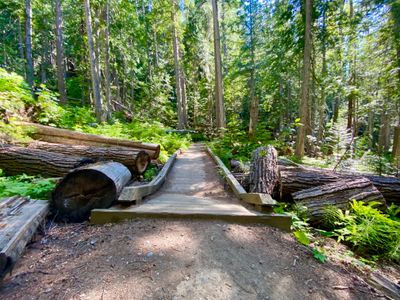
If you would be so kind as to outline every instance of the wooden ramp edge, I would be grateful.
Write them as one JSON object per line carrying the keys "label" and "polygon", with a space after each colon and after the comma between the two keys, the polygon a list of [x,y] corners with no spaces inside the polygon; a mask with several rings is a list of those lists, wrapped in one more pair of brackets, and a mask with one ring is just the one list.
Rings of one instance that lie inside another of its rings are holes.
{"label": "wooden ramp edge", "polygon": [[249,224],[263,224],[278,228],[286,232],[290,232],[291,222],[291,217],[283,214],[264,214],[244,215],[232,214],[210,213],[202,213],[198,212],[190,213],[153,212],[146,212],[134,211],[123,209],[94,209],[91,213],[91,223],[101,225],[99,224],[115,223],[138,218],[158,218],[200,220],[216,220],[225,221],[230,223]]}
{"label": "wooden ramp edge", "polygon": [[124,203],[128,204],[133,203],[139,204],[142,199],[143,198],[156,192],[162,186],[176,159],[177,155],[180,150],[178,150],[169,158],[167,162],[159,173],[152,181],[147,184],[135,186],[128,186],[123,189],[117,201],[119,203]]}

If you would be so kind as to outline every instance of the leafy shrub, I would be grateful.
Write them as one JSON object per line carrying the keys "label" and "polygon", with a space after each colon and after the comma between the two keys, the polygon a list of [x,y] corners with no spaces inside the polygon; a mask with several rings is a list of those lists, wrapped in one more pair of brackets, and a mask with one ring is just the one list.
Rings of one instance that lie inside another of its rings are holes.
{"label": "leafy shrub", "polygon": [[13,196],[15,195],[28,196],[35,199],[48,199],[51,192],[55,186],[55,180],[51,179],[46,179],[39,177],[23,175],[17,175],[19,176],[4,177],[0,177],[0,198]]}
{"label": "leafy shrub", "polygon": [[155,165],[150,165],[147,169],[143,175],[144,180],[149,182],[150,181],[154,179],[154,177],[156,177],[158,173],[158,169],[157,168]]}
{"label": "leafy shrub", "polygon": [[379,204],[371,202],[367,204],[354,200],[351,205],[350,211],[340,215],[339,222],[336,223],[339,228],[335,230],[339,237],[339,241],[344,240],[353,246],[359,253],[366,254],[383,256],[398,262],[400,262],[400,221],[391,218],[377,210],[374,206]]}

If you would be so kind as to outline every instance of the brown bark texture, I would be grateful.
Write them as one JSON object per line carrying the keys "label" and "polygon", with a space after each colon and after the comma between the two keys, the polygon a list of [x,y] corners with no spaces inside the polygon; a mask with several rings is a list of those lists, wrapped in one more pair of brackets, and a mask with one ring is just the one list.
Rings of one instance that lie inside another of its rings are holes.
{"label": "brown bark texture", "polygon": [[143,150],[149,154],[151,159],[157,159],[160,153],[160,144],[142,143],[142,142],[113,138],[98,135],[83,133],[75,131],[57,128],[26,122],[19,122],[18,124],[26,126],[30,126],[34,128],[32,135],[34,138],[45,142],[67,144],[72,145],[101,146],[109,147],[114,146],[119,146]]}
{"label": "brown bark texture", "polygon": [[71,156],[63,154],[50,152],[45,151],[14,146],[5,144],[0,144],[0,168],[8,175],[16,175],[20,174],[35,175],[39,175],[51,177],[58,177],[63,176],[73,169],[92,162],[94,161],[88,158],[77,156]]}
{"label": "brown bark texture", "polygon": [[52,195],[50,206],[51,211],[57,220],[71,222],[78,222],[88,219],[91,209],[100,208],[106,208],[112,205],[117,199],[124,186],[131,180],[131,174],[125,166],[116,162],[105,162],[93,164],[76,169],[66,175],[59,183],[56,187]]}
{"label": "brown bark texture", "polygon": [[144,173],[150,161],[150,157],[146,151],[123,147],[99,147],[76,145],[66,145],[36,141],[29,144],[29,148],[42,150],[46,151],[66,154],[72,156],[81,156],[91,158],[95,161],[107,161],[105,160],[115,161],[124,164],[132,172],[130,173],[140,174]]}
{"label": "brown bark texture", "polygon": [[296,192],[292,194],[293,200],[298,204],[307,208],[307,214],[311,221],[319,220],[324,217],[326,207],[333,206],[340,209],[347,209],[352,200],[362,201],[366,203],[374,201],[381,203],[383,208],[387,205],[383,196],[370,180],[364,177],[360,177],[358,178],[341,180],[336,182],[327,184]]}
{"label": "brown bark texture", "polygon": [[277,158],[278,157],[276,149],[270,145],[266,147],[260,147],[255,150],[252,154],[252,163],[250,169],[250,192],[255,193],[264,193],[272,195],[274,192],[279,182],[279,174]]}

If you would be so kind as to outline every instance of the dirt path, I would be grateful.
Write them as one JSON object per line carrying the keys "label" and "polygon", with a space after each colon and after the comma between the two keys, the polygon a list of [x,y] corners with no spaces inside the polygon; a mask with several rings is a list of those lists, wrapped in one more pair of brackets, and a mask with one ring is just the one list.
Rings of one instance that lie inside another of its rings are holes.
{"label": "dirt path", "polygon": [[171,221],[144,219],[126,223],[106,226],[72,225],[56,226],[49,230],[48,235],[39,239],[31,245],[14,270],[11,277],[6,278],[0,293],[0,299],[372,299],[380,297],[355,276],[349,273],[339,266],[328,263],[322,264],[318,263],[303,246],[294,241],[290,234],[283,233],[276,229],[259,226],[247,226],[205,221]]}

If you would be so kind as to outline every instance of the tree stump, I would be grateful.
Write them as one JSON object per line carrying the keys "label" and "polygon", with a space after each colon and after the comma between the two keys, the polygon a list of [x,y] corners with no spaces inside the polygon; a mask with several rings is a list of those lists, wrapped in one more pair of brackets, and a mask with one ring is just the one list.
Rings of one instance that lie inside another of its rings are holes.
{"label": "tree stump", "polygon": [[130,171],[122,164],[115,162],[107,162],[103,163],[98,163],[82,167],[74,170],[66,175],[59,183],[56,187],[52,195],[50,206],[51,211],[55,216],[57,220],[75,222],[85,221],[89,217],[91,209],[98,208],[108,208],[118,197],[123,188],[129,181],[131,177]]}
{"label": "tree stump", "polygon": [[295,202],[303,206],[307,207],[307,213],[311,221],[318,221],[324,216],[326,206],[334,206],[340,209],[347,209],[349,203],[353,200],[362,201],[367,203],[373,201],[381,203],[383,208],[385,208],[386,204],[384,197],[368,178],[361,177],[359,178],[341,180],[333,183],[327,184],[293,193],[292,196]]}
{"label": "tree stump", "polygon": [[255,150],[252,154],[252,161],[250,169],[250,174],[249,185],[251,193],[263,193],[273,195],[279,181],[278,161],[277,158],[278,157],[276,149],[273,146],[269,145],[266,147],[260,147]]}

